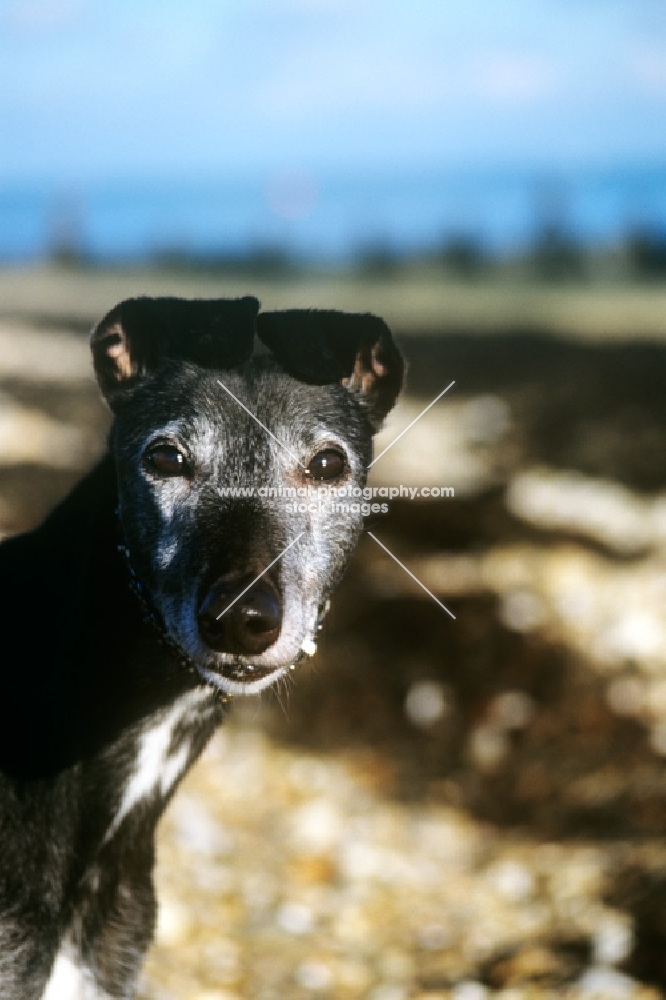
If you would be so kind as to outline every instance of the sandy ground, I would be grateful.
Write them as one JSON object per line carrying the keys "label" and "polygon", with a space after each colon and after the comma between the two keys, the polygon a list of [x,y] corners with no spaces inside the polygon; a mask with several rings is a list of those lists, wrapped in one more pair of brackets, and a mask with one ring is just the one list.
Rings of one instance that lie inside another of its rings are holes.
{"label": "sandy ground", "polygon": [[[297,1000],[316,997],[379,1000],[566,998],[578,1000],[666,997],[666,506],[664,291],[536,290],[529,308],[506,291],[493,321],[497,289],[430,291],[417,307],[390,287],[335,289],[330,283],[307,303],[384,310],[401,330],[410,368],[407,397],[389,420],[379,452],[453,379],[457,385],[374,466],[373,484],[453,487],[456,496],[428,501],[395,500],[371,529],[456,616],[455,622],[369,537],[363,539],[334,605],[316,657],[285,690],[236,704],[230,720],[183,785],[162,825],[158,853],[159,924],[141,988],[144,1000]],[[159,277],[0,273],[0,528],[10,533],[35,523],[102,450],[108,422],[89,374],[83,329],[118,297],[135,291],[194,287]],[[305,304],[308,287],[258,289],[267,305]]]}
{"label": "sandy ground", "polygon": [[406,336],[414,332],[435,332],[458,326],[471,331],[502,332],[534,329],[593,341],[624,340],[628,334],[663,341],[666,337],[666,286],[658,284],[628,287],[625,283],[591,284],[536,284],[516,279],[473,282],[445,280],[439,271],[420,267],[404,269],[387,277],[360,277],[347,273],[270,278],[253,275],[187,274],[150,270],[80,271],[53,267],[0,269],[0,315],[25,316],[44,325],[54,322],[85,329],[122,298],[143,294],[196,297],[257,295],[265,309],[322,307],[377,312]]}

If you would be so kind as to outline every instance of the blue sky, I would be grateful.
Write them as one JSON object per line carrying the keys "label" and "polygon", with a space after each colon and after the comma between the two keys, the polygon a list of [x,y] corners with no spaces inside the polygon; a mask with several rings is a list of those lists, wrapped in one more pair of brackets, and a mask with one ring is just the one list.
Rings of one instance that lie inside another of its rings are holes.
{"label": "blue sky", "polygon": [[301,169],[343,170],[611,166],[621,164],[666,165],[666,4],[661,0],[187,0],[0,0],[0,183],[28,179],[80,180],[145,177],[206,176],[250,170]]}

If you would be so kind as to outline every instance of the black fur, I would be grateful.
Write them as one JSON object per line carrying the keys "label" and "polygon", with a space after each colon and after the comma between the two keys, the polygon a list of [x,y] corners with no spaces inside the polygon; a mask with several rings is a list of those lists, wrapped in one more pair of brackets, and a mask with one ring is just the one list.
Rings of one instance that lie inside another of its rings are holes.
{"label": "black fur", "polygon": [[[220,496],[222,487],[264,484],[277,475],[293,478],[303,473],[229,395],[228,389],[303,456],[303,463],[323,439],[344,443],[353,482],[364,483],[373,429],[394,400],[403,368],[384,324],[374,318],[332,313],[289,313],[260,316],[259,331],[274,355],[251,358],[256,300],[197,302],[160,299],[123,302],[93,332],[92,345],[99,382],[116,414],[109,453],[35,531],[0,545],[3,634],[0,676],[0,999],[33,1000],[42,997],[58,953],[79,972],[91,998],[132,997],[142,957],[152,937],[155,909],[152,878],[154,828],[175,787],[225,715],[225,691],[265,672],[268,681],[300,654],[296,645],[339,580],[362,527],[359,516],[330,518],[324,531],[313,531],[313,517],[291,518],[276,502]],[[299,538],[269,576],[285,607],[280,641],[260,655],[246,657],[204,650],[188,615],[220,573],[259,572],[295,538]],[[188,454],[192,473],[188,481],[154,482],[145,470],[145,444],[167,431]],[[141,755],[149,746],[164,766],[141,792]],[[145,605],[132,593],[125,546],[145,592]],[[381,341],[380,362],[374,369],[368,350]],[[285,644],[284,665],[270,659]],[[148,621],[145,607],[154,610],[157,626]]]}

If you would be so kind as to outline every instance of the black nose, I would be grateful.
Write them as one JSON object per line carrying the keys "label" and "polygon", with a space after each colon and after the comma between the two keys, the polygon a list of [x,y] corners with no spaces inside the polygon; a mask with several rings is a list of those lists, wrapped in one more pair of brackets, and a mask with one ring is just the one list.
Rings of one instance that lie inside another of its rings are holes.
{"label": "black nose", "polygon": [[205,596],[200,606],[197,618],[200,634],[206,644],[216,651],[252,655],[257,655],[263,652],[277,640],[281,629],[282,612],[280,600],[272,585],[262,578],[243,593],[253,579],[247,578],[230,582],[222,578],[214,583]]}

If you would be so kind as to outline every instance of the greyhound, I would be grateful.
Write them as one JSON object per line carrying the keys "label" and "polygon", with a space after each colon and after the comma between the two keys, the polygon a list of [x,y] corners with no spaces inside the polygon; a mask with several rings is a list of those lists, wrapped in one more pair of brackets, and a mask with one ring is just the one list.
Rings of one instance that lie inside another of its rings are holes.
{"label": "greyhound", "polygon": [[114,416],[108,453],[36,530],[0,544],[4,654],[0,675],[0,997],[4,1000],[103,1000],[132,997],[156,919],[152,878],[155,826],[173,792],[223,719],[230,696],[258,693],[315,650],[317,630],[363,527],[355,507],[322,514],[316,504],[293,505],[289,514],[275,484],[295,490],[315,484],[364,486],[374,435],[399,393],[404,365],[386,324],[376,316],[328,311],[260,312],[256,298],[237,299],[198,300],[137,298],[121,302],[93,329],[91,344],[97,381]]}

